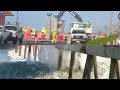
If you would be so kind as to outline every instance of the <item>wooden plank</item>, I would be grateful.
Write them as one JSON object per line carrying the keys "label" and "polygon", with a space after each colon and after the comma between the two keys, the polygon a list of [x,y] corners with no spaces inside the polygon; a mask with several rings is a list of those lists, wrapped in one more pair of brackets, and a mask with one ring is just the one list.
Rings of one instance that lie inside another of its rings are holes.
{"label": "wooden plank", "polygon": [[90,79],[91,77],[91,73],[93,69],[94,63],[94,56],[92,55],[87,55],[87,58],[84,71],[83,75],[83,79]]}
{"label": "wooden plank", "polygon": [[19,56],[21,56],[21,53],[22,45],[20,45]]}
{"label": "wooden plank", "polygon": [[110,79],[114,79],[115,77],[117,66],[117,60],[111,59],[110,69],[109,78]]}
{"label": "wooden plank", "polygon": [[59,54],[58,61],[58,69],[56,70],[60,70],[62,66],[62,62],[63,52],[62,50],[59,50]]}
{"label": "wooden plank", "polygon": [[75,52],[71,52],[71,58],[70,63],[69,74],[68,79],[72,79],[73,77],[74,69],[75,59],[75,55],[76,53]]}
{"label": "wooden plank", "polygon": [[26,53],[27,45],[25,45],[24,54],[24,59],[26,59]]}

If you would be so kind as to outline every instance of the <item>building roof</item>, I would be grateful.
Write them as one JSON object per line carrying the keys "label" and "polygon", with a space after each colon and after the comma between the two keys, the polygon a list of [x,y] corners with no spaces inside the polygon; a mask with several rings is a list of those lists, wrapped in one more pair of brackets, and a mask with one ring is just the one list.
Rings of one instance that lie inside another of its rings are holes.
{"label": "building roof", "polygon": [[9,11],[3,11],[3,14],[1,15],[8,16],[15,16]]}
{"label": "building roof", "polygon": [[15,16],[9,11],[4,11],[4,15],[7,16]]}

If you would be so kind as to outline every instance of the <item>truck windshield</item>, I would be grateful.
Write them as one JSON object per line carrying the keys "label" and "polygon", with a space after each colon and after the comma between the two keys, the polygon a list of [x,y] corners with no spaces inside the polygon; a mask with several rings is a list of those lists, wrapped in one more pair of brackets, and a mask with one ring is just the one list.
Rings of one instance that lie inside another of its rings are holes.
{"label": "truck windshield", "polygon": [[73,29],[72,34],[84,34],[86,32],[82,30],[74,30]]}
{"label": "truck windshield", "polygon": [[17,31],[17,27],[13,26],[4,26],[6,30],[12,30]]}

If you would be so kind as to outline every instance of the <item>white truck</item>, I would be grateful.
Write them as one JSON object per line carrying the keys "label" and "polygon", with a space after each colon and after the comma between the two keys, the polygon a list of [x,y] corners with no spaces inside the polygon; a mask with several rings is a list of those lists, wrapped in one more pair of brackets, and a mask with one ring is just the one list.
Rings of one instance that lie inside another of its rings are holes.
{"label": "white truck", "polygon": [[21,43],[22,45],[23,37],[23,32],[21,31],[19,26],[15,25],[4,25],[5,30],[10,33],[9,36],[8,40],[6,41],[13,41],[13,44],[16,44],[18,40],[20,45]]}
{"label": "white truck", "polygon": [[86,43],[89,39],[92,33],[92,24],[83,22],[73,22],[71,26],[71,39],[72,41],[70,42],[75,43]]}
{"label": "white truck", "polygon": [[0,25],[0,44],[2,44],[2,40],[6,45],[7,43],[7,41],[9,37],[9,32],[6,32],[6,31],[3,25]]}

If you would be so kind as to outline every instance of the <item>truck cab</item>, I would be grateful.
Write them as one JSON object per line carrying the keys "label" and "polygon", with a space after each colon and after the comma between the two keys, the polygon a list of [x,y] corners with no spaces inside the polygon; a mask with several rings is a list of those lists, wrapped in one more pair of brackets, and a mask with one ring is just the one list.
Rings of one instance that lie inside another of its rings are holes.
{"label": "truck cab", "polygon": [[[92,31],[91,26],[87,23],[81,22],[72,22],[71,27],[71,32],[72,40],[71,38],[73,44],[74,43],[86,43],[88,41],[89,37],[88,35],[92,33]],[[89,27],[87,26],[89,25]]]}
{"label": "truck cab", "polygon": [[15,25],[4,25],[5,30],[10,33],[9,36],[8,41],[13,41],[13,44],[16,44],[17,42],[18,40],[21,45],[23,38],[23,32],[21,31],[19,26]]}

